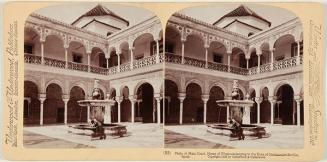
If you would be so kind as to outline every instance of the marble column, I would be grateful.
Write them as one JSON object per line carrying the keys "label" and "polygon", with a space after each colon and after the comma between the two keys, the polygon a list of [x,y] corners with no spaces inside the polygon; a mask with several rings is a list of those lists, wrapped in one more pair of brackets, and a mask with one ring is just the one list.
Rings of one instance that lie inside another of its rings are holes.
{"label": "marble column", "polygon": [[295,42],[297,43],[297,50],[296,63],[298,66],[300,63],[300,41]]}
{"label": "marble column", "polygon": [[44,117],[43,119],[44,111],[44,102],[46,99],[46,94],[39,94],[40,108],[40,125],[43,125],[43,121]]}
{"label": "marble column", "polygon": [[231,60],[231,54],[233,53],[229,52],[227,53],[228,59],[227,57],[228,65],[228,72],[230,72],[231,71],[230,66],[230,60],[231,62],[230,58]]}
{"label": "marble column", "polygon": [[181,40],[182,52],[182,58],[181,63],[184,64],[185,63],[184,56],[185,58],[185,53],[184,44],[186,40],[181,39],[183,40]]}
{"label": "marble column", "polygon": [[65,67],[67,70],[68,66],[68,47],[63,48],[65,49]]}
{"label": "marble column", "polygon": [[91,69],[90,65],[91,63],[91,59],[90,56],[91,58],[91,53],[87,53],[88,61],[88,71],[89,73]]}
{"label": "marble column", "polygon": [[275,49],[274,48],[270,50],[270,54],[272,54],[270,56],[272,57],[270,58],[271,60],[270,70],[273,71],[274,57],[274,51]]}
{"label": "marble column", "polygon": [[64,124],[67,124],[68,119],[67,115],[68,117],[68,112],[67,114],[68,110],[68,106],[67,105],[70,97],[68,96],[70,95],[62,95],[62,98],[64,102]]}
{"label": "marble column", "polygon": [[207,118],[207,102],[209,99],[209,95],[203,95],[201,96],[204,104],[203,115],[203,123],[206,124]]}
{"label": "marble column", "polygon": [[118,123],[122,122],[121,121],[121,102],[123,101],[123,97],[121,96],[120,96],[116,97],[116,98],[118,105]]}
{"label": "marble column", "polygon": [[131,47],[129,48],[130,52],[130,69],[133,69],[134,55],[133,53],[134,47]]}
{"label": "marble column", "polygon": [[258,60],[257,73],[260,73],[260,61],[261,53],[259,54],[258,52],[257,57],[258,55]]}
{"label": "marble column", "polygon": [[129,99],[131,103],[131,122],[134,123],[135,121],[135,104],[137,100],[132,94],[131,96],[130,94]]}
{"label": "marble column", "polygon": [[257,124],[260,124],[260,105],[263,100],[263,98],[261,97],[255,97],[255,101],[257,104]]}
{"label": "marble column", "polygon": [[160,113],[161,115],[160,106],[160,102],[162,98],[163,97],[157,97],[155,98],[157,103],[156,109],[157,107],[157,123],[160,124],[161,122],[161,117]]}
{"label": "marble column", "polygon": [[296,95],[295,97],[294,95],[294,99],[296,102],[296,109],[297,119],[296,117],[297,121],[297,126],[300,126],[301,124],[301,122],[300,113],[301,115],[300,111],[300,107],[302,99],[300,95]]}
{"label": "marble column", "polygon": [[106,67],[108,70],[109,66],[109,58],[106,58]]}
{"label": "marble column", "polygon": [[271,125],[275,124],[274,123],[274,105],[276,104],[277,100],[276,101],[276,96],[269,96],[268,99],[271,105]]}
{"label": "marble column", "polygon": [[160,54],[159,47],[159,40],[157,39],[155,40],[156,44],[156,63],[159,63],[160,61],[159,52]]}
{"label": "marble column", "polygon": [[248,70],[249,66],[249,59],[246,59],[246,67]]}
{"label": "marble column", "polygon": [[186,97],[186,93],[178,93],[178,97],[180,101],[180,107],[179,120],[179,124],[182,124],[183,122],[183,102]]}
{"label": "marble column", "polygon": [[205,68],[208,68],[208,50],[209,46],[207,45],[205,45]]}
{"label": "marble column", "polygon": [[40,42],[41,48],[41,63],[43,66],[44,62],[44,42],[46,41],[42,41]]}

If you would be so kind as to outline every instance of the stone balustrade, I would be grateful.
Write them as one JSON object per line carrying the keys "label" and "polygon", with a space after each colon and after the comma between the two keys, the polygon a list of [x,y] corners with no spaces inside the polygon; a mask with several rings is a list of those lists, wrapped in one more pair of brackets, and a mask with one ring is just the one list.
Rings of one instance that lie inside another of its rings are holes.
{"label": "stone balustrade", "polygon": [[[224,72],[228,72],[240,75],[254,75],[260,73],[264,73],[272,71],[271,68],[271,63],[268,63],[260,66],[258,72],[258,67],[254,67],[248,68],[249,69],[239,67],[231,66],[228,69],[228,65],[219,63],[209,62],[207,64],[208,66],[206,67],[206,61],[187,57],[184,57],[184,64],[190,66],[209,69]],[[296,62],[297,56],[289,58],[279,61],[273,63],[273,70],[275,70],[287,68],[291,67],[296,66]],[[181,55],[177,55],[170,53],[166,53],[164,57],[164,61],[167,62],[177,64],[182,64],[182,57]],[[303,58],[304,57],[300,56],[300,64],[303,64]],[[230,71],[227,70],[230,69]]]}
{"label": "stone balustrade", "polygon": [[[130,71],[132,70],[130,64],[131,66],[130,62],[122,64],[119,67],[119,71],[118,70],[118,66],[111,67],[109,68],[105,68],[91,65],[90,67],[86,64],[73,62],[67,62],[67,67],[66,65],[66,61],[51,58],[43,57],[44,63],[43,65],[57,68],[74,70],[78,71],[89,72],[104,75],[110,75],[115,74],[119,72],[124,72]],[[156,55],[152,55],[138,60],[133,61],[133,68],[135,69],[139,68],[146,67],[156,64]],[[26,54],[25,53],[24,58],[25,63],[29,64],[42,65],[42,57],[38,55],[30,54]],[[161,53],[159,56],[159,61],[160,63],[164,61],[164,57]]]}

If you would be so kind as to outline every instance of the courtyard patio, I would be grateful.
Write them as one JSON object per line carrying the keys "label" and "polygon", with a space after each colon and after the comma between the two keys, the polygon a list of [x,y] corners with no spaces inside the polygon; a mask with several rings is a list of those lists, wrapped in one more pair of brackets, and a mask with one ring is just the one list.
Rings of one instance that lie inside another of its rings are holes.
{"label": "courtyard patio", "polygon": [[127,134],[123,137],[115,137],[107,136],[107,140],[91,140],[91,136],[86,136],[68,133],[68,125],[55,125],[28,127],[24,127],[24,147],[35,148],[158,148],[163,147],[163,126],[153,123],[146,124],[140,123],[122,123],[122,125],[126,125],[127,130]]}
{"label": "courtyard patio", "polygon": [[177,125],[165,126],[165,147],[168,148],[249,148],[276,149],[274,148],[283,149],[290,149],[288,148],[299,149],[304,146],[304,126],[284,125],[279,125],[261,124],[261,126],[266,127],[266,131],[269,135],[269,137],[260,139],[252,137],[246,136],[244,140],[239,141],[234,139],[232,140],[227,136],[217,135],[207,132],[207,125]]}

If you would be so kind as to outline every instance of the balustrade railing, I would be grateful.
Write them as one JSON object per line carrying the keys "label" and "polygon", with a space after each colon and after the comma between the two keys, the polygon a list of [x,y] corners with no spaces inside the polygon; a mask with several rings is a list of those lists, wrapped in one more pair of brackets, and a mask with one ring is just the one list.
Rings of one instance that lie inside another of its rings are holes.
{"label": "balustrade railing", "polygon": [[181,64],[182,62],[182,56],[176,55],[170,53],[166,53],[164,57],[165,62],[176,63],[177,64]]}
{"label": "balustrade railing", "polygon": [[66,65],[66,62],[64,61],[51,58],[44,57],[44,64],[48,66],[60,68],[64,69]]}
{"label": "balustrade railing", "polygon": [[208,62],[208,69],[216,70],[224,72],[228,72],[228,65],[222,64],[220,63]]}
{"label": "balustrade railing", "polygon": [[150,56],[149,56],[139,60],[135,60],[133,63],[133,69],[141,68],[144,67],[149,66],[155,64],[156,64],[156,56],[154,55]]}
{"label": "balustrade railing", "polygon": [[34,64],[41,64],[41,56],[38,56],[33,54],[29,54],[25,53],[24,58],[25,63]]}
{"label": "balustrade railing", "polygon": [[88,65],[82,64],[83,63],[68,62],[68,69],[82,71],[88,71]]}
{"label": "balustrade railing", "polygon": [[204,68],[206,63],[205,61],[192,58],[186,57],[184,57],[184,64],[187,65],[193,66],[197,67]]}
{"label": "balustrade railing", "polygon": [[130,63],[129,62],[127,63],[121,64],[120,67],[120,72],[130,71],[131,70],[130,67]]}
{"label": "balustrade railing", "polygon": [[90,66],[90,71],[93,73],[102,74],[103,75],[107,75],[108,73],[108,69],[107,68],[92,66]]}
{"label": "balustrade railing", "polygon": [[260,65],[259,70],[260,68],[260,73],[262,73],[266,72],[271,71],[271,67],[270,69],[271,65],[269,62],[268,64]]}
{"label": "balustrade railing", "polygon": [[292,57],[287,59],[279,61],[273,63],[273,70],[275,70],[287,68],[291,67],[296,66],[296,57]]}
{"label": "balustrade railing", "polygon": [[251,67],[253,68],[249,68],[248,71],[249,71],[248,75],[252,75],[257,74],[257,67]]}
{"label": "balustrade railing", "polygon": [[115,66],[113,67],[111,67],[107,70],[109,70],[108,73],[108,75],[116,74],[117,72],[117,68],[119,67]]}
{"label": "balustrade railing", "polygon": [[248,69],[242,68],[240,67],[230,66],[230,72],[235,74],[244,75],[248,75],[249,74]]}

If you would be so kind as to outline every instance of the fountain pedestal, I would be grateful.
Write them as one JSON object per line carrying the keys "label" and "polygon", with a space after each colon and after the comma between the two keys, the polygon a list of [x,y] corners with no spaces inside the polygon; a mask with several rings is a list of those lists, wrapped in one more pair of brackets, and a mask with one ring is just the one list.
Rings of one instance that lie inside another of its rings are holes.
{"label": "fountain pedestal", "polygon": [[250,124],[250,107],[249,106],[245,106],[244,109],[243,113],[242,124]]}

